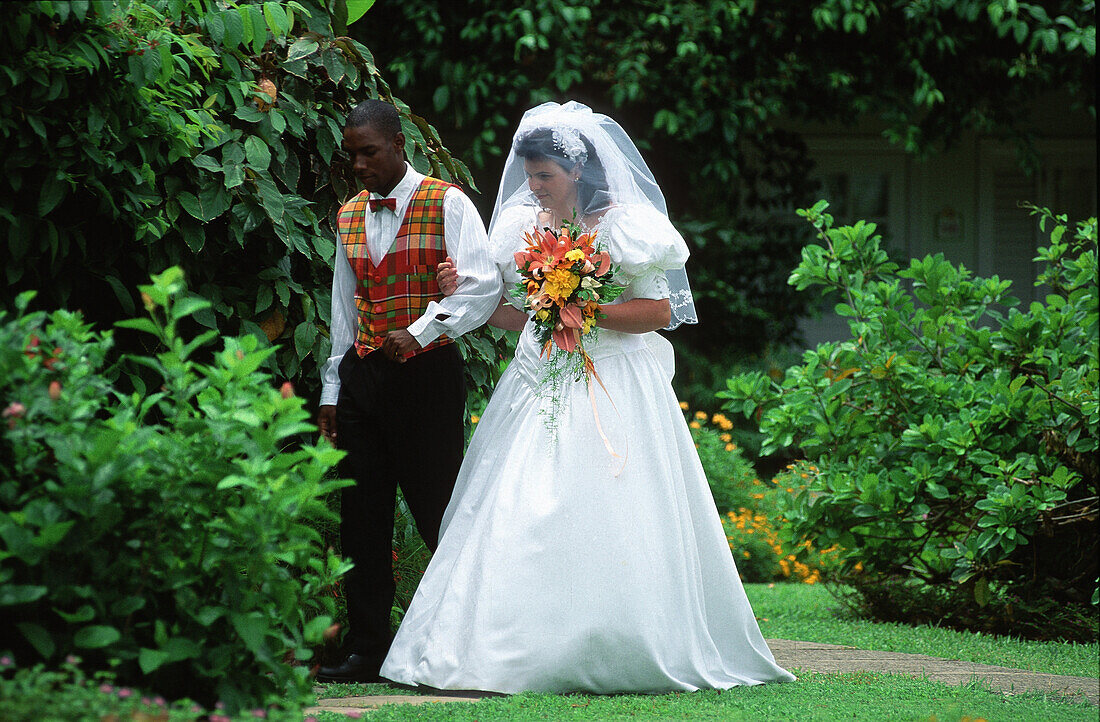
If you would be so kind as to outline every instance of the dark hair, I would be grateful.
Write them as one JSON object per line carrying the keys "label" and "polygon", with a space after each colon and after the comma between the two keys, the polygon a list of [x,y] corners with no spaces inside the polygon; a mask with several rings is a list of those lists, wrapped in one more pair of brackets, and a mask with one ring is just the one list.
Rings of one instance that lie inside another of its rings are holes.
{"label": "dark hair", "polygon": [[[554,145],[553,131],[549,128],[536,128],[519,137],[514,144],[514,150],[519,157],[532,160],[549,159],[554,161],[567,171],[571,171],[576,163],[565,156],[561,150]],[[591,142],[583,134],[578,134],[586,150],[587,158],[583,165],[577,185],[579,211],[586,210],[597,193],[609,191],[603,166]]]}
{"label": "dark hair", "polygon": [[355,106],[348,115],[345,124],[345,128],[369,126],[389,137],[396,136],[401,130],[400,118],[397,110],[394,105],[380,100],[372,99],[361,102]]}

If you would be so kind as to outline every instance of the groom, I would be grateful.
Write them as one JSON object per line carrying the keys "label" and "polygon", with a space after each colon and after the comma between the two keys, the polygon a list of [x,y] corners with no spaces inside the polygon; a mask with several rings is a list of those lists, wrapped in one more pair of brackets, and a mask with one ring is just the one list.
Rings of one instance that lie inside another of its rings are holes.
{"label": "groom", "polygon": [[[355,107],[347,117],[341,145],[364,189],[339,209],[332,295],[331,332],[332,355],[322,367],[322,389],[318,423],[322,434],[346,453],[338,471],[356,483],[342,490],[340,535],[343,555],[355,563],[343,580],[349,625],[338,664],[319,668],[320,681],[375,681],[391,642],[390,615],[395,590],[392,566],[392,542],[396,488],[400,486],[425,544],[435,551],[441,522],[461,463],[465,407],[464,361],[452,339],[483,324],[500,301],[503,286],[490,256],[484,225],[471,201],[455,186],[418,173],[404,160],[405,137],[394,105],[370,99]],[[443,298],[436,282],[436,266],[450,256],[463,277],[456,294]]]}

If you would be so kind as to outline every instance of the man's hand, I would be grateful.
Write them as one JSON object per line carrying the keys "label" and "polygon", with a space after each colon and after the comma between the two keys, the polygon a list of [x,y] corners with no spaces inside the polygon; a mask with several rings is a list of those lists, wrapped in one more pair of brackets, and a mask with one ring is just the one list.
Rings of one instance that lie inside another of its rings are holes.
{"label": "man's hand", "polygon": [[406,360],[405,355],[421,348],[419,342],[405,329],[399,329],[388,332],[383,342],[381,351],[389,358],[399,363],[404,363]]}
{"label": "man's hand", "polygon": [[448,256],[444,262],[437,265],[437,281],[440,291],[443,296],[449,296],[454,294],[457,290],[459,279],[457,269],[452,259]]}
{"label": "man's hand", "polygon": [[336,439],[336,406],[332,405],[322,405],[319,409],[317,417],[317,424],[323,437],[328,440],[331,444],[335,445]]}

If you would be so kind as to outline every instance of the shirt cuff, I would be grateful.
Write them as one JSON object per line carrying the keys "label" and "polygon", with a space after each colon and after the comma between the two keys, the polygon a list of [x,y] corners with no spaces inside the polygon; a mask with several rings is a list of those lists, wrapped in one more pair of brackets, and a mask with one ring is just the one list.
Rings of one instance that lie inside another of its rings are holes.
{"label": "shirt cuff", "polygon": [[338,402],[340,388],[339,384],[324,384],[320,395],[319,404],[321,406],[325,406],[327,405],[336,406]]}
{"label": "shirt cuff", "polygon": [[422,348],[433,342],[443,333],[447,330],[447,326],[435,316],[445,314],[450,318],[452,314],[436,302],[432,301],[428,305],[423,315],[407,327],[407,331],[415,338]]}

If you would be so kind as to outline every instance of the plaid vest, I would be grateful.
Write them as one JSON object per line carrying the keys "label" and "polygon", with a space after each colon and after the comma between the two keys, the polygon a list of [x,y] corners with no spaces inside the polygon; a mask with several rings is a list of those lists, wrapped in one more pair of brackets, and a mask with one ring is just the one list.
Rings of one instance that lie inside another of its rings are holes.
{"label": "plaid vest", "polygon": [[[427,176],[414,191],[393,244],[377,266],[372,262],[367,249],[365,230],[369,193],[364,190],[342,206],[338,215],[337,226],[342,245],[357,279],[355,294],[358,331],[354,346],[361,358],[380,347],[388,331],[406,328],[423,315],[430,301],[443,299],[436,280],[436,266],[447,258],[444,234],[444,196],[451,184]],[[453,341],[442,334],[437,340],[411,354],[415,355]]]}

